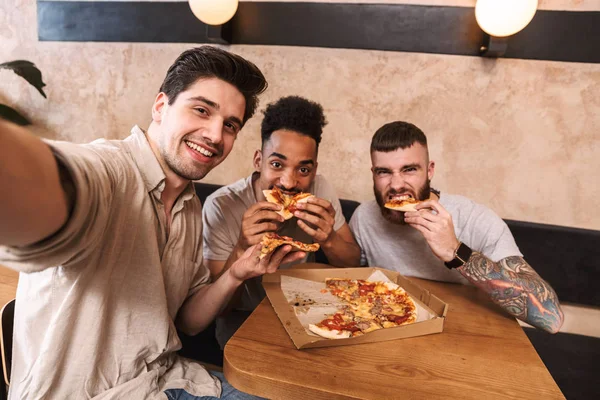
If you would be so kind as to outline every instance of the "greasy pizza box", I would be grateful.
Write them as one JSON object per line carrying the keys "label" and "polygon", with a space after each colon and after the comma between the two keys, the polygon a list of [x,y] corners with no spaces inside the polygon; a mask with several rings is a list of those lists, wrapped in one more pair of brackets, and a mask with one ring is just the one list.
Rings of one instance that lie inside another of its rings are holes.
{"label": "greasy pizza box", "polygon": [[[328,267],[324,264],[307,264],[288,270],[280,270],[273,274],[263,275],[263,285],[270,301],[278,317],[295,345],[299,349],[377,342],[419,336],[442,332],[448,305],[437,297],[410,280],[396,272],[378,268],[329,268],[313,269],[317,266]],[[288,301],[281,287],[282,276],[291,277],[324,283],[326,278],[368,279],[376,271],[383,273],[386,277],[406,290],[420,309],[429,312],[429,319],[411,324],[390,328],[377,330],[360,336],[341,339],[326,339],[310,333],[303,327],[294,310],[293,304]]]}

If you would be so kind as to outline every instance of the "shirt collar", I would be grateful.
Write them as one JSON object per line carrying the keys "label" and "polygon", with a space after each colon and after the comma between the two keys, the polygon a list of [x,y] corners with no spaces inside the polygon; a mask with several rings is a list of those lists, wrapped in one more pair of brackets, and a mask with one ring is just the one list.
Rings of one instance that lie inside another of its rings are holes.
{"label": "shirt collar", "polygon": [[136,125],[132,128],[130,136],[125,139],[129,146],[129,149],[133,159],[136,164],[145,184],[147,191],[151,192],[158,188],[160,193],[164,189],[166,177],[147,139],[144,131]]}
{"label": "shirt collar", "polygon": [[[166,176],[149,143],[145,133],[139,126],[135,125],[131,131],[131,135],[124,140],[129,143],[129,149],[132,156],[144,181],[148,193],[153,193],[159,200],[161,194],[164,189],[165,185]],[[179,197],[184,201],[192,199],[195,195],[195,188],[193,182],[190,182]]]}

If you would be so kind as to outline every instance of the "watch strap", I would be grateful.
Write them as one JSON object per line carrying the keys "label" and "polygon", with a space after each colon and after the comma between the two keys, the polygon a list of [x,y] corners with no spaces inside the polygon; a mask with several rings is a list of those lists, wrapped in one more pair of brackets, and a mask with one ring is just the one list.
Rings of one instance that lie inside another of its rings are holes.
{"label": "watch strap", "polygon": [[464,265],[468,261],[472,254],[472,249],[463,243],[461,241],[454,254],[454,258],[449,261],[444,263],[448,269],[452,269],[460,267]]}

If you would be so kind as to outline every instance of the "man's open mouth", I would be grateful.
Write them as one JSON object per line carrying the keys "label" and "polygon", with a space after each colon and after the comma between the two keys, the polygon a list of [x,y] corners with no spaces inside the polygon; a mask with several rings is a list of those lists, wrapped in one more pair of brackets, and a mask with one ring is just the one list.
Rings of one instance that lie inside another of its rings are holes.
{"label": "man's open mouth", "polygon": [[391,200],[400,201],[406,200],[410,198],[413,198],[413,196],[409,194],[393,194],[388,196],[388,201],[393,201]]}
{"label": "man's open mouth", "polygon": [[193,150],[205,156],[211,158],[214,154],[214,153],[209,151],[198,145],[192,142],[188,141],[184,141],[187,146]]}

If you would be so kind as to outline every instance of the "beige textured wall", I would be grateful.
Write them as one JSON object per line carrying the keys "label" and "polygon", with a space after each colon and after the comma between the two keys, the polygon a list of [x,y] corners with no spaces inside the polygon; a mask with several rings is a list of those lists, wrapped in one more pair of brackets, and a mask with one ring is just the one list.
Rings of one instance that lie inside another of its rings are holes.
{"label": "beige textured wall", "polygon": [[[271,85],[262,99],[262,106],[284,95],[299,94],[323,103],[329,122],[323,140],[319,169],[337,188],[341,197],[364,201],[372,198],[368,148],[371,135],[381,124],[401,118],[416,124],[428,134],[432,156],[437,163],[437,172],[432,185],[444,191],[463,194],[494,209],[501,217],[600,230],[600,64],[564,63],[391,52],[266,46],[232,46],[231,50],[251,59],[263,70]],[[124,138],[133,124],[148,125],[151,104],[168,66],[180,52],[192,45],[182,44],[90,43],[37,42],[35,1],[0,1],[0,61],[22,58],[34,61],[43,72],[48,100],[44,99],[24,82],[9,72],[0,72],[0,101],[16,106],[33,119],[36,133],[47,137],[83,142],[99,137]],[[259,118],[253,118],[244,129],[229,159],[207,177],[206,182],[229,183],[251,172],[251,155],[259,145]],[[583,10],[600,8],[598,0],[576,1],[545,0],[539,3],[547,8]],[[457,0],[446,4],[469,5],[470,0]],[[440,2],[423,0],[406,3],[435,4]]]}

